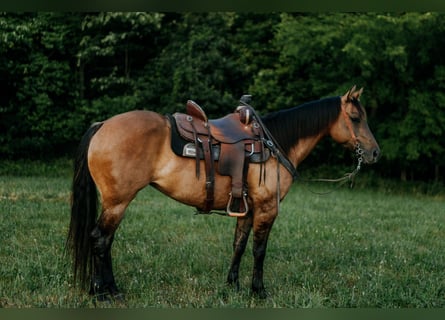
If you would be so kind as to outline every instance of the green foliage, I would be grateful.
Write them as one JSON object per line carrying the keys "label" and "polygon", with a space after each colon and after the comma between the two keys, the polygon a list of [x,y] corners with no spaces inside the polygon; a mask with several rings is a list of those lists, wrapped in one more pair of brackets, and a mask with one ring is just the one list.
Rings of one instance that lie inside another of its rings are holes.
{"label": "green foliage", "polygon": [[[22,156],[57,155],[54,149],[63,152],[63,146],[73,139],[73,133],[78,133],[76,129],[79,125],[77,118],[72,116],[77,100],[77,91],[73,90],[74,76],[72,71],[73,53],[71,43],[73,34],[78,30],[74,24],[68,24],[65,16],[61,14],[38,13],[34,14],[3,16],[2,31],[8,35],[3,37],[2,50],[9,59],[0,72],[5,75],[2,85],[6,90],[0,108],[2,114],[1,119],[1,137],[2,153],[9,155]],[[67,21],[79,22],[74,17]]]}
{"label": "green foliage", "polygon": [[[110,12],[88,13],[0,13],[0,85],[4,93],[0,97],[0,156],[10,158],[48,158],[71,154],[82,134],[91,123],[131,109],[150,109],[164,114],[182,110],[187,100],[192,99],[200,103],[211,117],[218,117],[232,111],[241,95],[248,93],[253,95],[253,104],[259,112],[266,113],[323,97],[342,94],[354,84],[366,88],[361,99],[367,110],[371,128],[382,148],[382,158],[378,166],[382,175],[411,177],[416,179],[443,180],[441,173],[444,169],[445,83],[445,21],[443,13],[266,13],[208,12],[204,13]],[[313,165],[345,163],[350,157],[328,142],[323,142],[314,152]]]}
{"label": "green foliage", "polygon": [[265,95],[274,90],[269,88],[280,88],[281,92],[268,99],[268,108],[272,110],[298,102],[302,102],[324,96],[344,93],[352,83],[365,84],[365,93],[362,100],[367,109],[371,126],[382,148],[383,161],[389,170],[410,169],[415,165],[418,175],[431,175],[428,169],[441,165],[444,153],[443,134],[444,125],[442,96],[444,55],[438,49],[443,38],[444,26],[441,14],[431,13],[387,14],[376,13],[361,14],[309,14],[305,15],[283,14],[275,38],[275,45],[280,53],[278,63],[274,69],[267,68],[261,71],[256,79],[255,94]]}
{"label": "green foliage", "polygon": [[169,42],[163,49],[161,54],[155,59],[154,66],[146,65],[146,83],[156,91],[147,90],[144,94],[151,105],[157,106],[158,110],[164,112],[173,112],[183,109],[186,101],[192,99],[203,105],[210,116],[220,116],[232,110],[235,106],[234,93],[239,97],[244,92],[238,87],[239,83],[233,80],[240,78],[242,73],[242,66],[236,61],[240,53],[235,51],[230,39],[233,14],[229,13],[188,13],[183,15],[175,22]]}

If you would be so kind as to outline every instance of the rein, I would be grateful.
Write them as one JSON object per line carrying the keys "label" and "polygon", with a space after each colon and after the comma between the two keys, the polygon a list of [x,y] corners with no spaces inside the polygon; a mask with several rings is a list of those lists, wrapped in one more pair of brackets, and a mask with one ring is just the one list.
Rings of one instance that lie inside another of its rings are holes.
{"label": "rein", "polygon": [[[351,172],[344,174],[342,177],[335,179],[320,178],[316,179],[299,179],[306,182],[320,182],[339,183],[337,187],[339,187],[346,183],[346,182],[350,181],[350,188],[353,188],[354,183],[354,179],[358,172],[360,171],[362,162],[363,162],[363,152],[364,152],[359,143],[357,141],[355,148],[355,154],[357,158],[357,163],[358,161],[356,168]],[[321,193],[310,190],[308,190],[315,194],[323,195],[328,194],[334,191],[334,190],[329,191],[327,192]]]}

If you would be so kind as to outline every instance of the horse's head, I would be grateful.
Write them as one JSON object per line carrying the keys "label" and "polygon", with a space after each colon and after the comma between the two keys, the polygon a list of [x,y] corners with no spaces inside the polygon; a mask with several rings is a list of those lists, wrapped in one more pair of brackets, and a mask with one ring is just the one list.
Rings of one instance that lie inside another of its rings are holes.
{"label": "horse's head", "polygon": [[369,164],[377,162],[380,156],[380,149],[373,135],[368,126],[366,113],[359,100],[359,98],[363,91],[363,87],[358,91],[354,85],[348,92],[341,97],[341,112],[336,122],[332,125],[330,134],[335,141],[344,145],[350,149],[362,153],[363,162]]}

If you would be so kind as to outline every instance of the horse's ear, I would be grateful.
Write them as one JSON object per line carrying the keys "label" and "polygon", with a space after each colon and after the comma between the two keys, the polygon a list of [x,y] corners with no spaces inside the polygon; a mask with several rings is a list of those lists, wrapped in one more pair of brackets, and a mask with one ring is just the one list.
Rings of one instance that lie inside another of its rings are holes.
{"label": "horse's ear", "polygon": [[363,91],[363,87],[361,88],[357,91],[352,93],[352,97],[358,100],[359,100],[360,97]]}
{"label": "horse's ear", "polygon": [[350,101],[353,96],[352,95],[354,92],[356,88],[356,85],[355,85],[349,90],[341,97],[342,103],[346,103],[346,102]]}

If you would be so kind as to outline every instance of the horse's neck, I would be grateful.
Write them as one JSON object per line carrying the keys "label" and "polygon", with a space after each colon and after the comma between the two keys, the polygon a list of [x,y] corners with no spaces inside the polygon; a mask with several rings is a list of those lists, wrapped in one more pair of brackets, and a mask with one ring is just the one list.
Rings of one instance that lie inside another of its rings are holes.
{"label": "horse's neck", "polygon": [[322,133],[319,133],[318,135],[302,138],[300,138],[297,144],[293,147],[291,149],[288,155],[289,160],[293,163],[295,167],[305,159],[323,137],[326,134]]}

